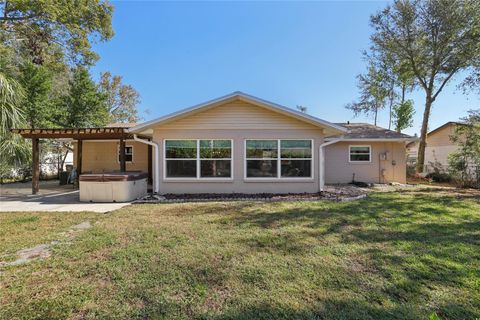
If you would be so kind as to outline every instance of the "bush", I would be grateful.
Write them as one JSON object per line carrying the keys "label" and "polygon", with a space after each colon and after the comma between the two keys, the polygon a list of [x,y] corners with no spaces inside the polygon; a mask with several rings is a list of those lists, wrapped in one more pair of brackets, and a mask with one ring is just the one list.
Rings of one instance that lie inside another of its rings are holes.
{"label": "bush", "polygon": [[463,187],[480,188],[480,166],[471,163],[467,157],[460,153],[453,153],[449,155],[449,171],[453,181],[457,186]]}
{"label": "bush", "polygon": [[450,175],[447,170],[443,167],[441,163],[437,162],[433,163],[434,162],[430,162],[430,166],[431,166],[433,170],[434,171],[426,175],[426,178],[428,178],[435,182],[449,182],[452,180]]}

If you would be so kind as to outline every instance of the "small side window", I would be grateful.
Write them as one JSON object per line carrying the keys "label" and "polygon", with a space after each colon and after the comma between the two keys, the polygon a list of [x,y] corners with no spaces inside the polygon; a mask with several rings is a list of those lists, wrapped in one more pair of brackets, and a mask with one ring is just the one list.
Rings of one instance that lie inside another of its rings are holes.
{"label": "small side window", "polygon": [[350,146],[349,149],[349,161],[352,162],[370,162],[371,160],[371,147],[369,146]]}

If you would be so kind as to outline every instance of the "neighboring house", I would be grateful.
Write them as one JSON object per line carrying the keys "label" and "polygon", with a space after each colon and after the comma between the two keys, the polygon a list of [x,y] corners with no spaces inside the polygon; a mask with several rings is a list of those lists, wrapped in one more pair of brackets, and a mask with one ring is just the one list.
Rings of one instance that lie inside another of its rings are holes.
{"label": "neighboring house", "polygon": [[[458,122],[448,122],[429,132],[427,136],[425,152],[424,171],[427,172],[432,171],[434,165],[438,166],[439,165],[444,169],[448,168],[448,156],[457,150],[458,146],[449,138],[454,134],[455,127],[463,123]],[[407,144],[407,152],[413,156],[416,160],[418,152],[418,146],[419,142],[415,141]]]}
{"label": "neighboring house", "polygon": [[[128,171],[138,170],[146,171],[152,162],[153,189],[161,194],[172,193],[293,193],[316,192],[322,189],[324,183],[348,183],[353,180],[373,183],[406,182],[406,144],[417,138],[367,124],[341,123],[336,124],[239,92],[235,93],[137,125],[131,125],[127,132],[134,135],[125,145],[126,167]],[[82,172],[105,172],[119,170],[119,142],[110,140],[84,141],[82,145]],[[149,151],[152,157],[149,162]]]}

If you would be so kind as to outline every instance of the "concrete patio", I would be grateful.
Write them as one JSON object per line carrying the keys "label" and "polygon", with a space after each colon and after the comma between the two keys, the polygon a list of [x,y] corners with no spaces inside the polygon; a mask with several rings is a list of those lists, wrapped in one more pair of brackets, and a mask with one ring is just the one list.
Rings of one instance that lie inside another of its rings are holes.
{"label": "concrete patio", "polygon": [[115,210],[131,204],[129,203],[87,203],[79,201],[79,191],[74,189],[72,185],[63,186],[59,186],[58,180],[52,180],[50,181],[41,181],[39,194],[31,195],[32,189],[31,182],[6,184],[0,185],[0,212],[42,211],[57,212],[74,212],[87,211],[103,213]]}

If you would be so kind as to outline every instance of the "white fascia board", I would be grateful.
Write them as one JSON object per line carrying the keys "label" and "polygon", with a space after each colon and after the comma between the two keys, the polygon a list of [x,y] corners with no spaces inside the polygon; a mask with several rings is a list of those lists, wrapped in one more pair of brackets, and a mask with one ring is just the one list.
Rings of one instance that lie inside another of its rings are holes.
{"label": "white fascia board", "polygon": [[[341,141],[352,142],[363,142],[361,141],[370,142],[408,142],[417,141],[420,139],[416,138],[349,138],[351,139],[347,138],[345,139],[341,139]],[[335,140],[338,138],[326,138],[323,140],[328,141]]]}

